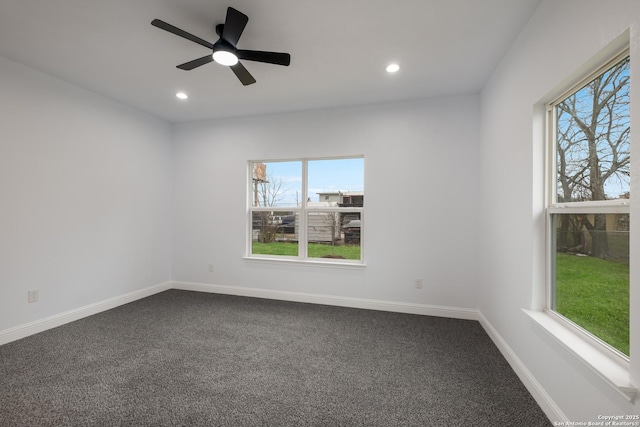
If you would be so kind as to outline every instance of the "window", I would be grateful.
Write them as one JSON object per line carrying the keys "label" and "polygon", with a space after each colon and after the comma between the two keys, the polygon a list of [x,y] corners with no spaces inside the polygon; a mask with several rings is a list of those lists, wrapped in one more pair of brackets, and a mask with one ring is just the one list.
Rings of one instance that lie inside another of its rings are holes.
{"label": "window", "polygon": [[615,57],[556,100],[548,105],[549,153],[548,159],[549,181],[547,210],[549,279],[547,302],[547,309],[567,322],[569,326],[588,339],[628,361],[629,349],[629,229],[630,171],[629,58],[626,50]]}
{"label": "window", "polygon": [[[249,161],[250,184],[249,193],[249,224],[248,257],[360,264],[364,263],[362,247],[364,220],[364,160],[361,156],[351,158],[309,159],[278,161]],[[360,200],[360,204],[352,204],[352,197]]]}

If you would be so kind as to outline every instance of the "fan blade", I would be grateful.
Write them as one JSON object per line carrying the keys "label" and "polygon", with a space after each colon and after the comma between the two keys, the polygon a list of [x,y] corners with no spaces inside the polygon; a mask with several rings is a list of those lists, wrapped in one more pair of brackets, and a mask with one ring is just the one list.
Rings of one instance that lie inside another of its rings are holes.
{"label": "fan blade", "polygon": [[261,51],[245,50],[237,50],[237,55],[239,59],[243,59],[248,60],[273,64],[286,66],[290,65],[290,54],[286,53],[272,52]]}
{"label": "fan blade", "polygon": [[223,39],[230,43],[234,47],[235,47],[247,23],[249,18],[245,15],[232,7],[228,7],[227,14],[221,37]]}
{"label": "fan blade", "polygon": [[257,81],[253,77],[243,65],[239,61],[238,63],[230,67],[235,74],[244,86],[249,85],[254,83]]}
{"label": "fan blade", "polygon": [[158,19],[155,19],[150,23],[154,26],[174,34],[201,45],[210,49],[213,49],[213,44],[202,39],[189,33],[174,26],[163,21]]}
{"label": "fan blade", "polygon": [[198,67],[206,64],[213,61],[213,57],[210,53],[209,55],[193,60],[183,64],[177,66],[177,68],[184,70],[192,70]]}

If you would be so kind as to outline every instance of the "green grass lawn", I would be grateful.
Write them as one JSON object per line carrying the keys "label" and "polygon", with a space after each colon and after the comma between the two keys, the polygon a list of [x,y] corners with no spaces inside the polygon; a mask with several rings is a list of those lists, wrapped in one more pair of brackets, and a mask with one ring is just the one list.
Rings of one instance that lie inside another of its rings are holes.
{"label": "green grass lawn", "polygon": [[[360,260],[360,247],[356,245],[333,246],[325,244],[309,243],[308,248],[308,256],[311,258],[320,258],[326,255],[332,255],[341,256],[347,259],[356,260]],[[277,242],[267,243],[253,242],[252,249],[253,254],[275,255],[294,256],[298,256],[298,244],[289,242]]]}
{"label": "green grass lawn", "polygon": [[627,355],[629,355],[629,266],[595,257],[580,257],[573,255],[558,253],[556,259],[556,311],[574,322]]}

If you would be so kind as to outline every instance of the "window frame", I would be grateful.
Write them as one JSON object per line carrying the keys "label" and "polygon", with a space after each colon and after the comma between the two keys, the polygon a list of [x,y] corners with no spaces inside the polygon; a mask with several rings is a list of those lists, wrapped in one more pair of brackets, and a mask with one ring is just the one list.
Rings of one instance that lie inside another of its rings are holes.
{"label": "window frame", "polygon": [[[366,266],[365,261],[365,233],[360,232],[360,260],[328,258],[317,258],[308,256],[308,214],[314,212],[359,213],[362,231],[365,227],[364,203],[362,207],[316,206],[309,206],[308,201],[309,197],[308,184],[308,163],[313,161],[353,159],[363,159],[363,192],[364,190],[364,155],[349,155],[347,156],[325,157],[311,157],[276,159],[268,159],[248,160],[247,165],[248,178],[247,193],[247,215],[246,223],[247,235],[245,259],[258,261],[318,265],[361,268]],[[253,206],[253,163],[276,163],[279,162],[301,162],[301,203],[295,207],[269,207]],[[294,213],[299,220],[297,225],[298,233],[298,256],[258,254],[252,254],[253,238],[253,231],[252,221],[254,212],[266,212],[285,211]]]}
{"label": "window frame", "polygon": [[589,331],[552,309],[554,305],[555,257],[556,231],[553,216],[559,214],[630,214],[630,199],[618,199],[595,201],[563,202],[557,202],[557,121],[556,106],[581,89],[587,84],[613,66],[626,58],[630,57],[630,49],[628,45],[616,53],[608,57],[588,73],[551,101],[545,104],[545,152],[545,261],[546,266],[545,283],[545,299],[544,312],[548,315],[560,326],[567,329],[574,335],[587,342],[590,346],[622,368],[628,370],[630,366],[630,358]]}

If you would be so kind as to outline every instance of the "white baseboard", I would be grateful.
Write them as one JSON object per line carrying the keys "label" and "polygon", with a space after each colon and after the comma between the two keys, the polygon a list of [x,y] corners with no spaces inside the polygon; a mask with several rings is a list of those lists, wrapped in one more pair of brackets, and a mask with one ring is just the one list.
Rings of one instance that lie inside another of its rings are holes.
{"label": "white baseboard", "polygon": [[105,311],[152,295],[172,288],[172,282],[166,282],[146,288],[85,306],[41,319],[22,325],[2,331],[0,331],[0,345],[2,345],[38,333]]}
{"label": "white baseboard", "polygon": [[172,288],[183,290],[223,294],[309,303],[404,313],[470,320],[475,320],[479,322],[546,415],[552,421],[565,421],[569,420],[542,387],[507,343],[479,310],[473,309],[406,303],[312,294],[241,287],[184,282],[174,282]]}
{"label": "white baseboard", "polygon": [[564,422],[566,424],[569,420],[526,367],[507,343],[481,312],[479,315],[479,321],[489,336],[496,345],[509,364],[515,372],[536,401],[543,411],[552,422]]}
{"label": "white baseboard", "polygon": [[474,309],[450,307],[389,301],[325,295],[294,292],[242,287],[228,286],[186,282],[174,282],[172,288],[182,290],[252,297],[297,302],[366,309],[403,313],[471,320],[478,320],[478,310]]}
{"label": "white baseboard", "polygon": [[378,300],[303,293],[187,282],[167,282],[82,307],[12,328],[0,332],[0,345],[8,343],[83,318],[171,289],[223,294],[317,304],[432,316],[479,321],[489,336],[550,420],[567,422],[568,419],[492,325],[477,309],[461,308]]}

